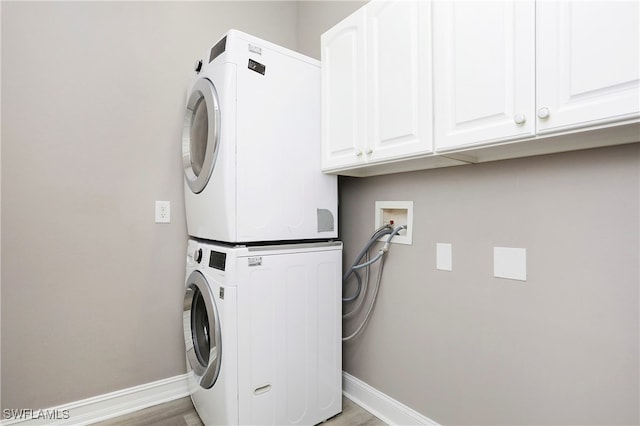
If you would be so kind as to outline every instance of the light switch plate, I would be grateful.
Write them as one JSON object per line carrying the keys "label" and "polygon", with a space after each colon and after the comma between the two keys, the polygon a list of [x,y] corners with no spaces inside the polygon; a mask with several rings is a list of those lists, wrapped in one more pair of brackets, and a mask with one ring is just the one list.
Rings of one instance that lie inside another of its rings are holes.
{"label": "light switch plate", "polygon": [[526,248],[494,247],[494,277],[525,281],[527,280]]}
{"label": "light switch plate", "polygon": [[452,244],[448,243],[436,243],[436,268],[439,270],[448,271],[452,271]]}

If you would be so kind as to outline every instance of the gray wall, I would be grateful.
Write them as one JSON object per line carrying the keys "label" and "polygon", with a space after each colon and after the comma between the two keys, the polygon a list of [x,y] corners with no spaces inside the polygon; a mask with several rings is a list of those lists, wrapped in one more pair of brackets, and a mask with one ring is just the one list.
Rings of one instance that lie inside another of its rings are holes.
{"label": "gray wall", "polygon": [[[195,60],[229,28],[237,28],[294,49],[297,43],[296,2],[2,2],[2,13],[2,398],[2,408],[43,408],[182,374],[185,370],[181,318],[186,240],[180,145],[184,103]],[[172,224],[154,224],[154,200],[172,201]]]}
{"label": "gray wall", "polygon": [[[367,331],[357,340],[344,346],[344,370],[441,424],[601,424],[638,424],[639,297],[639,196],[640,146],[635,145],[363,179],[347,178],[341,180],[341,227],[347,260],[351,261],[374,228],[374,204],[376,200],[414,200],[414,233],[412,246],[393,245],[387,260],[377,304]],[[495,246],[527,248],[527,282],[493,278],[493,250]],[[453,244],[453,272],[435,270],[435,244],[440,242]]]}
{"label": "gray wall", "polygon": [[[529,424],[639,424],[639,295],[640,145],[635,145],[369,178],[340,178],[340,229],[345,248],[345,262],[351,262],[374,229],[374,204],[376,200],[414,200],[413,246],[393,245],[386,262],[380,293],[370,324],[361,338],[344,346],[344,370],[441,424],[506,425]],[[493,278],[493,246],[527,248],[528,282]],[[339,4],[301,2],[298,13],[300,30],[328,28],[354,10]],[[435,270],[435,243],[453,244],[453,272]],[[299,44],[304,54],[317,55],[317,46]],[[315,36],[301,33],[300,40],[313,40]],[[345,323],[345,330],[353,329],[354,323]],[[305,24],[315,19],[316,27]]]}
{"label": "gray wall", "polygon": [[308,56],[320,59],[320,35],[363,5],[368,1],[341,1],[329,0],[311,1],[303,0],[298,2],[298,11],[297,15],[298,23],[298,50]]}

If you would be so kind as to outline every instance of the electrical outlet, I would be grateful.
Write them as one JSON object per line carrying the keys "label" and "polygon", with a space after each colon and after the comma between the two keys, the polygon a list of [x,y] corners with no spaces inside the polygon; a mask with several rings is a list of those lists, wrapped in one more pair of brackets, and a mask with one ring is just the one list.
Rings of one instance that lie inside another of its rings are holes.
{"label": "electrical outlet", "polygon": [[170,201],[155,201],[155,223],[170,223]]}

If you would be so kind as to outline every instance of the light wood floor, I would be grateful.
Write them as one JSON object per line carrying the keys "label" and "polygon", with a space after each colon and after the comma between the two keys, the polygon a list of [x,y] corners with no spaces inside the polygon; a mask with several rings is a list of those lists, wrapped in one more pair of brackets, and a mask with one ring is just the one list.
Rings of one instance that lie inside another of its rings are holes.
{"label": "light wood floor", "polygon": [[[158,426],[204,426],[197,414],[189,397],[187,397],[145,409],[120,417],[97,423],[94,425],[101,426],[115,426],[119,425],[136,426],[145,426],[149,425]],[[343,397],[343,412],[323,423],[322,426],[382,426],[386,424],[347,398]]]}

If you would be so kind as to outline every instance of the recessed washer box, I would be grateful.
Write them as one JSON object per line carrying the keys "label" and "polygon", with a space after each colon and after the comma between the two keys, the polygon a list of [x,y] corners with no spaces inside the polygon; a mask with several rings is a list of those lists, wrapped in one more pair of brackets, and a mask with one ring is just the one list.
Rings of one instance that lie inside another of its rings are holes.
{"label": "recessed washer box", "polygon": [[[390,242],[395,243],[410,245],[412,244],[413,219],[413,201],[375,201],[375,229],[391,223],[394,228],[401,225],[406,225],[407,229],[399,232]],[[386,241],[387,235],[378,240],[381,241]]]}

